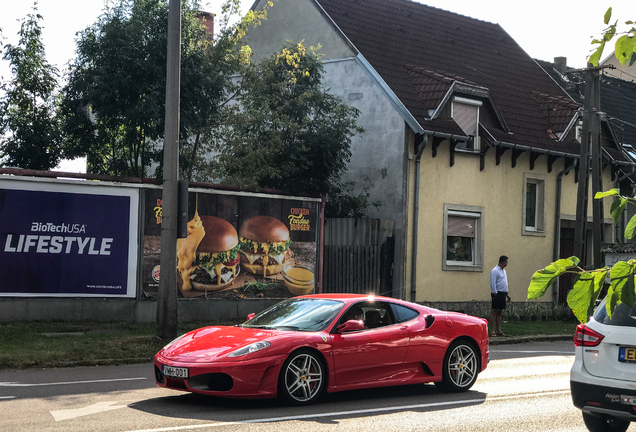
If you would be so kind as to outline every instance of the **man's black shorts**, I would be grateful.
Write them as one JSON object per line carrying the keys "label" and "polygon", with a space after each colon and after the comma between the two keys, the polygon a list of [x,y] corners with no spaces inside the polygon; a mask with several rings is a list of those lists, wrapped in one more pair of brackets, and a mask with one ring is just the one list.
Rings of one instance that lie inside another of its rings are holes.
{"label": "man's black shorts", "polygon": [[508,293],[506,292],[499,292],[495,295],[491,294],[492,300],[492,309],[499,309],[503,310],[506,306],[506,302]]}

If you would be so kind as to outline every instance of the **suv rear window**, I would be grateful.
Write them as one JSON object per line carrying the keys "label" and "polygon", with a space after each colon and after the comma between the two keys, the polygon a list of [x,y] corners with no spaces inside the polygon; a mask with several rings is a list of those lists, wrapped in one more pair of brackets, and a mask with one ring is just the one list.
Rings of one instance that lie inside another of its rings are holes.
{"label": "suv rear window", "polygon": [[595,321],[607,325],[621,326],[636,327],[636,305],[631,308],[627,305],[623,303],[616,306],[612,319],[608,317],[606,309],[606,300],[604,299],[598,307],[593,317]]}

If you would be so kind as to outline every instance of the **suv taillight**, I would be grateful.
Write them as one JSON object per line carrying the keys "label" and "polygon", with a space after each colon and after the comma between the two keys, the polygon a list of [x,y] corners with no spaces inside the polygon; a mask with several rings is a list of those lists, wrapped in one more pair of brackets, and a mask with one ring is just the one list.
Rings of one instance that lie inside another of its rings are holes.
{"label": "suv taillight", "polygon": [[598,346],[604,337],[605,336],[587,327],[583,324],[579,324],[576,329],[574,337],[574,346]]}

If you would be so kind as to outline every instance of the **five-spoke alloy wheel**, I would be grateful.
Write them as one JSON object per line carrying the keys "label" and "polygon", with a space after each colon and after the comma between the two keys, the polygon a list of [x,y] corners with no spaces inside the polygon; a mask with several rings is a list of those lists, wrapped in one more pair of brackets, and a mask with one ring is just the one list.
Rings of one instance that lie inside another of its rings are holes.
{"label": "five-spoke alloy wheel", "polygon": [[480,371],[479,360],[476,349],[468,341],[460,340],[452,343],[448,349],[445,356],[443,366],[443,381],[434,383],[444,390],[452,392],[461,392],[469,390],[475,382]]}
{"label": "five-spoke alloy wheel", "polygon": [[295,405],[305,405],[313,403],[319,398],[323,391],[326,379],[325,370],[321,361],[315,353],[311,350],[301,349],[291,354],[285,362],[282,367],[279,379],[279,393],[289,402]]}

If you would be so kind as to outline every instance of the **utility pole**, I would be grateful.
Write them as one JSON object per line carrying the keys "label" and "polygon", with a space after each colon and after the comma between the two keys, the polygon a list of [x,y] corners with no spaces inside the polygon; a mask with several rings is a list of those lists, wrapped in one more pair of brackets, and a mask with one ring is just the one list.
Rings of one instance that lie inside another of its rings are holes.
{"label": "utility pole", "polygon": [[[585,86],[583,120],[581,140],[581,150],[579,164],[574,247],[574,255],[580,258],[582,267],[586,267],[586,253],[587,211],[588,207],[590,168],[590,154],[591,156],[592,184],[592,197],[602,190],[602,160],[600,136],[600,79],[599,72],[603,67],[593,67],[588,63],[588,68],[584,69],[585,79]],[[593,257],[595,269],[602,267],[600,247],[603,241],[603,209],[601,200],[592,199],[594,252]]]}
{"label": "utility pole", "polygon": [[157,336],[164,340],[174,339],[177,335],[177,289],[176,280],[177,252],[178,176],[180,88],[180,66],[181,0],[170,0],[168,22],[166,93],[163,178],[160,273],[157,307],[156,332]]}

